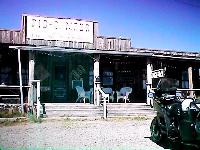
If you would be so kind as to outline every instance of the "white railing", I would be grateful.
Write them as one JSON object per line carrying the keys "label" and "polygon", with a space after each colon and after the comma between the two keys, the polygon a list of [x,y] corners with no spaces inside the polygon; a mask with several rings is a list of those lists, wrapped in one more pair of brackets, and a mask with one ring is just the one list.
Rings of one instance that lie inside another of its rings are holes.
{"label": "white railing", "polygon": [[[30,105],[32,106],[33,112],[33,113],[37,113],[36,114],[38,119],[40,116],[40,105],[41,107],[40,98],[40,80],[31,80],[30,83],[30,90],[29,94],[30,92],[29,98],[30,96]],[[34,110],[35,102],[36,104],[36,112]]]}
{"label": "white railing", "polygon": [[[21,94],[17,94],[19,93],[19,91],[17,92],[15,94],[15,92],[11,94],[2,94],[1,92],[0,97],[1,98],[3,98],[1,99],[6,101],[11,99],[15,100],[14,104],[12,103],[10,104],[6,102],[6,105],[17,105],[21,106],[19,107],[21,112],[24,113],[24,107],[23,96],[22,98]],[[8,90],[20,90],[20,88],[30,88],[30,86],[26,86],[12,85],[8,85],[2,84],[1,86],[0,84],[0,89],[6,90],[10,91]],[[2,105],[4,103],[3,101]],[[21,102],[20,100],[21,98]]]}
{"label": "white railing", "polygon": [[109,102],[109,94],[106,94],[100,87],[96,89],[100,92],[102,98],[100,102],[102,103],[103,101],[103,118],[106,119],[107,117],[107,102]]}

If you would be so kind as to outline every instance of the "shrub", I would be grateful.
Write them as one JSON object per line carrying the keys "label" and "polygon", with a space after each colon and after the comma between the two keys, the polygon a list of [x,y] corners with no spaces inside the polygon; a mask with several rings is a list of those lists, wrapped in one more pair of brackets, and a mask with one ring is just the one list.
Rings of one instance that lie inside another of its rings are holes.
{"label": "shrub", "polygon": [[41,123],[42,121],[43,120],[39,117],[38,119],[36,115],[32,114],[28,114],[29,121],[35,123]]}

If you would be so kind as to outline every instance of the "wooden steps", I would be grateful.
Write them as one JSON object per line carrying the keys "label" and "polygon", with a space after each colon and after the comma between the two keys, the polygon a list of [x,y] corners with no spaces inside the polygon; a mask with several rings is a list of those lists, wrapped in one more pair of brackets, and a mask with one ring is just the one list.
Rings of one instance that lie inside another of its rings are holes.
{"label": "wooden steps", "polygon": [[[45,103],[45,107],[46,115],[48,118],[53,117],[77,117],[82,118],[80,117],[87,118],[91,118],[89,117],[96,118],[102,118],[103,116],[103,106],[96,106],[92,104],[86,103],[87,104],[81,103]],[[107,117],[119,117],[117,116],[124,117],[122,116],[126,117],[139,115],[146,116],[155,116],[155,113],[153,109],[149,106],[144,103],[107,103]]]}
{"label": "wooden steps", "polygon": [[76,103],[45,103],[45,109],[47,118],[48,117],[101,117],[102,113],[99,107],[92,104]]}
{"label": "wooden steps", "polygon": [[109,117],[126,116],[126,117],[131,116],[141,115],[144,116],[155,116],[156,113],[154,112],[153,108],[152,108],[144,103],[110,103],[108,104],[107,105],[107,109],[108,113],[107,116]]}

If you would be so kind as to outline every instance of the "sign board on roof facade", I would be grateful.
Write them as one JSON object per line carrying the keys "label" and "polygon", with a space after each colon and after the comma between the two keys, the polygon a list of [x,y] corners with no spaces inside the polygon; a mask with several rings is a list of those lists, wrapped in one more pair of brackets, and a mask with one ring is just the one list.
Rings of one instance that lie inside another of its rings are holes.
{"label": "sign board on roof facade", "polygon": [[25,15],[26,19],[23,19],[24,23],[23,23],[26,33],[26,38],[31,39],[35,39],[52,40],[69,41],[84,42],[93,43],[94,35],[94,22],[90,21],[80,20],[75,19],[55,18],[45,17],[39,16]]}
{"label": "sign board on roof facade", "polygon": [[165,76],[165,70],[163,69],[158,69],[160,70],[156,70],[152,71],[152,78],[161,78]]}

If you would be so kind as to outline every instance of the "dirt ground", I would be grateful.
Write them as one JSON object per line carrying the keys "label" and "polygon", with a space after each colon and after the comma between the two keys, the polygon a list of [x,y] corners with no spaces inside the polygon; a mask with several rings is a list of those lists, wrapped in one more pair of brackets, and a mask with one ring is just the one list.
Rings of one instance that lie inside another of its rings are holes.
{"label": "dirt ground", "polygon": [[105,120],[101,119],[95,120],[73,120],[69,119],[53,120],[45,120],[40,123],[31,123],[30,121],[21,123],[10,124],[8,123],[0,126],[0,144],[1,148],[10,148],[17,149],[15,148],[36,149],[80,149],[84,150],[85,149],[89,150],[94,149],[133,149],[164,149],[163,147],[158,145],[151,141],[150,136],[150,128],[151,118],[134,117],[136,118],[118,118]]}

